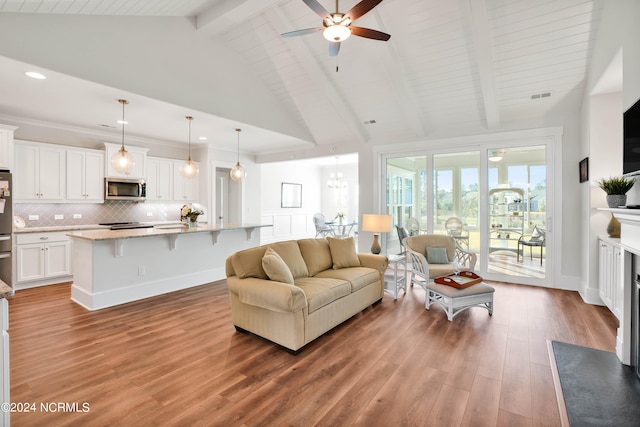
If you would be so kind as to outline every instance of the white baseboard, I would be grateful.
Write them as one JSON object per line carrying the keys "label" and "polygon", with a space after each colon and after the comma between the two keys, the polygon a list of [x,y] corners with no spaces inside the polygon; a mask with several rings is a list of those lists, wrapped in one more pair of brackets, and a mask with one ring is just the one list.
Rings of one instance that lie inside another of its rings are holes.
{"label": "white baseboard", "polygon": [[224,268],[216,268],[164,279],[142,283],[137,285],[95,293],[89,292],[74,285],[71,288],[71,299],[75,302],[87,309],[92,311],[121,304],[151,297],[224,279],[226,277]]}

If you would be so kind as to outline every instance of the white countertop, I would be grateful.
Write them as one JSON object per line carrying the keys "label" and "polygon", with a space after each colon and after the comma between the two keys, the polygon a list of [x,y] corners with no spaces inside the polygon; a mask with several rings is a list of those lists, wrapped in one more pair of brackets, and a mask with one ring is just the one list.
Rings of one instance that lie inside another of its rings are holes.
{"label": "white countertop", "polygon": [[[92,224],[85,224],[81,225],[53,226],[39,227],[14,228],[14,234],[46,232],[74,231],[79,230],[110,230],[110,226],[106,225]],[[176,221],[151,221],[144,223],[152,224],[156,227],[171,226],[177,226],[183,223]]]}
{"label": "white countertop", "polygon": [[271,227],[271,224],[201,224],[196,227],[188,228],[186,226],[175,223],[173,224],[157,225],[152,228],[140,228],[134,229],[112,230],[108,229],[102,230],[80,231],[75,231],[68,233],[68,237],[94,241],[136,238],[169,235],[210,232],[219,232],[227,230],[231,230],[252,229],[264,227]]}

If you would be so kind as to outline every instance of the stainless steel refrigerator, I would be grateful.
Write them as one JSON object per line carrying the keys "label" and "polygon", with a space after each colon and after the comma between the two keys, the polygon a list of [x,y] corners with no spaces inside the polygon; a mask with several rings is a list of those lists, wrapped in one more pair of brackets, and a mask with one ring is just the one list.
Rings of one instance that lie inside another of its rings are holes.
{"label": "stainless steel refrigerator", "polygon": [[12,202],[12,175],[7,171],[0,171],[0,279],[5,282],[8,286],[13,286],[12,267],[12,249],[13,245],[12,238],[13,223]]}

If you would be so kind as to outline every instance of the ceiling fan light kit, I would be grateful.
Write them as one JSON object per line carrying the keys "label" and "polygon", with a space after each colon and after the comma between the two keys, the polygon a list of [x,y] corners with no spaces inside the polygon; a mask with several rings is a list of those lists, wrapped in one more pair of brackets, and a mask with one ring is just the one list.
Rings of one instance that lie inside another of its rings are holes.
{"label": "ceiling fan light kit", "polygon": [[352,34],[348,27],[344,26],[340,24],[334,24],[324,29],[323,34],[324,37],[331,42],[340,42],[346,40]]}
{"label": "ceiling fan light kit", "polygon": [[362,0],[347,12],[343,14],[339,12],[339,7],[338,0],[336,0],[336,12],[332,14],[327,11],[317,0],[303,0],[304,3],[323,19],[322,23],[323,27],[298,30],[282,34],[283,37],[288,37],[304,35],[322,31],[324,38],[331,42],[329,49],[330,56],[337,56],[340,48],[340,43],[348,38],[352,35],[375,40],[386,41],[390,40],[390,35],[379,31],[360,27],[352,27],[351,24],[378,5],[383,0]]}

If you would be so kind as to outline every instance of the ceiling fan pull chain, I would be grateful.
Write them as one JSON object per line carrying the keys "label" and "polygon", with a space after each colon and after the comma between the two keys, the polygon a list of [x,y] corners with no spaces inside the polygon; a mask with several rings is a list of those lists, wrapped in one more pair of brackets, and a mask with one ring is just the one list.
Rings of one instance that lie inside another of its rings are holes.
{"label": "ceiling fan pull chain", "polygon": [[340,72],[339,71],[339,56],[336,56],[336,73]]}

